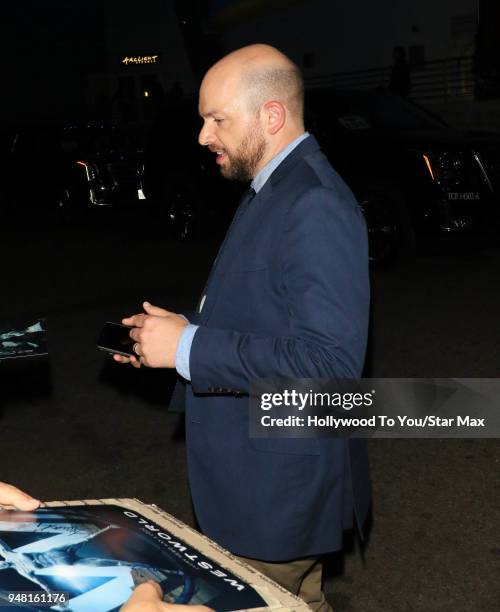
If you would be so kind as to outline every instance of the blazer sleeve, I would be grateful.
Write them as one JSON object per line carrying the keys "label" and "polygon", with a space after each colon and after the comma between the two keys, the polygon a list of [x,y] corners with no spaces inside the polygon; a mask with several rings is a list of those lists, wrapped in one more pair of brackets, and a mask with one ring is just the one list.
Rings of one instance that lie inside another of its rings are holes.
{"label": "blazer sleeve", "polygon": [[194,337],[190,355],[190,366],[192,386],[195,393],[207,393],[215,390],[248,392],[250,378],[329,378],[352,379],[361,377],[366,346],[369,306],[369,290],[367,236],[363,214],[348,191],[345,195],[336,190],[323,187],[315,187],[298,198],[289,208],[281,242],[281,273],[289,317],[287,333],[277,336],[262,335],[200,326]]}

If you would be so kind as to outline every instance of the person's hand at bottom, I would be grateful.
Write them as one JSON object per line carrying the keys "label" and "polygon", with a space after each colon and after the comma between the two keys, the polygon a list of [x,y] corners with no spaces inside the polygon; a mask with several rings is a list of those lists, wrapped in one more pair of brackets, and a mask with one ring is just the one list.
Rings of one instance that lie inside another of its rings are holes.
{"label": "person's hand at bottom", "polygon": [[0,482],[0,505],[5,505],[12,506],[19,510],[30,511],[35,509],[40,505],[40,501],[32,497],[13,486],[5,483]]}
{"label": "person's hand at bottom", "polygon": [[159,585],[151,580],[138,586],[129,599],[120,610],[120,612],[209,612],[213,612],[211,609],[204,606],[194,605],[169,604],[162,601],[163,594]]}

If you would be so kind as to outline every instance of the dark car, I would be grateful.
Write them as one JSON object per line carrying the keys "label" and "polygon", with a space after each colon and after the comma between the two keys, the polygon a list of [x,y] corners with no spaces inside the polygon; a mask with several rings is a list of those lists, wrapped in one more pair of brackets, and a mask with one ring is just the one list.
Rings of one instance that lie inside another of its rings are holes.
{"label": "dark car", "polygon": [[415,247],[444,241],[444,237],[458,239],[495,233],[498,227],[500,183],[500,138],[484,133],[464,133],[447,126],[443,121],[410,101],[384,91],[370,92],[338,92],[313,90],[307,94],[308,127],[317,137],[334,167],[352,188],[365,213],[369,230],[371,259],[379,263],[397,256],[412,257]]}
{"label": "dark car", "polygon": [[11,209],[39,209],[43,211],[57,209],[67,218],[86,211],[109,207],[122,208],[131,205],[142,205],[145,198],[142,186],[143,166],[142,151],[114,126],[95,122],[81,125],[67,125],[63,127],[26,126],[13,131],[4,168],[6,179],[2,180],[5,205]]}
{"label": "dark car", "polygon": [[134,144],[132,140],[115,126],[108,126],[104,124],[89,124],[85,126],[68,126],[62,131],[60,142],[67,159],[71,158],[71,164],[66,166],[65,185],[59,206],[72,206],[77,205],[89,207],[111,206],[120,207],[140,203],[146,199],[143,189],[143,171],[144,167],[142,149]]}

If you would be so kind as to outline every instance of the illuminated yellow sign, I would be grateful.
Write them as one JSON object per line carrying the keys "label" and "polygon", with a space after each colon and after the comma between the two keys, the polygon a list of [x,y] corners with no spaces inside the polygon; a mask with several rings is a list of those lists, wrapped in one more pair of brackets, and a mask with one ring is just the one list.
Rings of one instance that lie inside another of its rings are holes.
{"label": "illuminated yellow sign", "polygon": [[152,64],[159,63],[159,55],[141,55],[137,56],[125,56],[121,61],[121,63],[127,66],[132,64],[133,65]]}

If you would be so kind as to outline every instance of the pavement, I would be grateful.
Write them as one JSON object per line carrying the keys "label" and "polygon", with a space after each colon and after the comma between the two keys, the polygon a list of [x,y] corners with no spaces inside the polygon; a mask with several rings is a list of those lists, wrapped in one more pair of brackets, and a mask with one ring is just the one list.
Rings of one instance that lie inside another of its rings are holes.
{"label": "pavement", "polygon": [[[169,239],[165,223],[133,212],[117,218],[93,219],[67,227],[45,216],[11,218],[0,245],[3,287],[0,320],[46,315],[49,325],[50,361],[0,365],[0,477],[46,500],[116,497],[134,497],[159,506],[192,526],[194,522],[187,480],[182,416],[165,412],[173,376],[165,372],[119,366],[94,347],[102,323],[139,311],[143,299],[181,312],[194,306],[217,250],[223,228],[213,228],[206,238],[193,244],[178,244]],[[374,502],[369,540],[362,544],[348,533],[344,552],[329,558],[326,588],[336,612],[486,612],[498,610],[500,598],[500,443],[496,439],[369,440]],[[419,257],[415,262],[374,272],[371,334],[365,374],[376,377],[497,377],[500,363],[500,253],[494,250],[451,256]]]}

